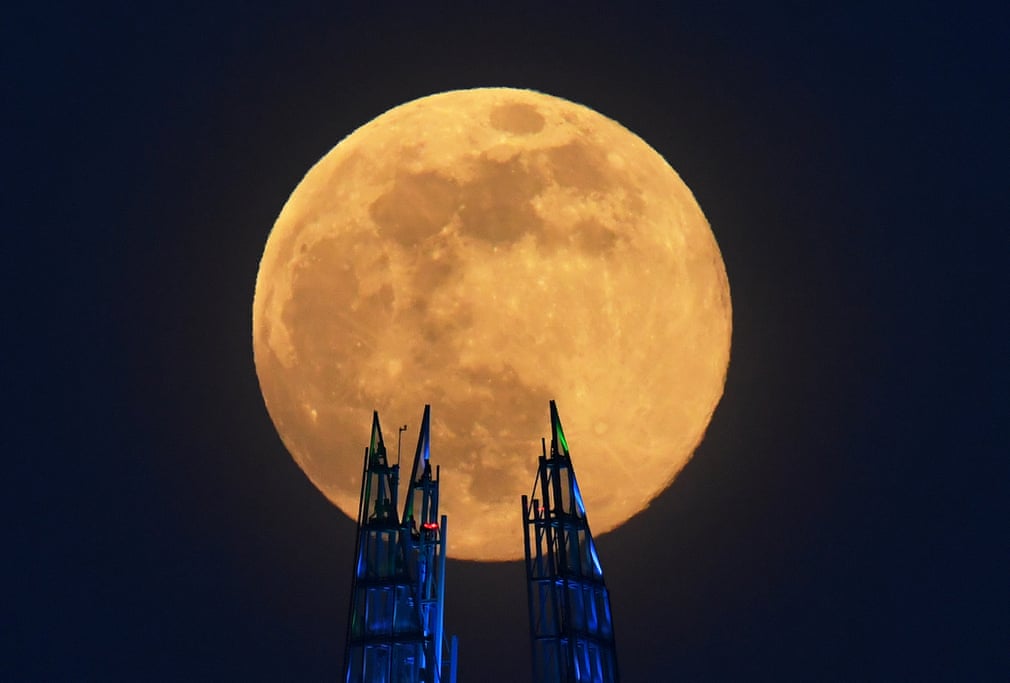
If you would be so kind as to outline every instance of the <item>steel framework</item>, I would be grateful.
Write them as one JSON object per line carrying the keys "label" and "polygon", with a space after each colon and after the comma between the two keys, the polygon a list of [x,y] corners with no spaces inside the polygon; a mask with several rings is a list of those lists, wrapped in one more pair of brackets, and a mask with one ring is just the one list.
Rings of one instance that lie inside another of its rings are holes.
{"label": "steel framework", "polygon": [[[402,515],[398,511],[399,464],[389,464],[377,412],[373,413],[370,444],[365,453],[345,651],[345,683],[455,683],[457,652],[455,636],[447,648],[444,638],[444,619],[446,515],[438,516],[438,468],[433,478],[430,462],[430,406],[425,407]],[[443,665],[443,652],[448,648],[449,660]]]}
{"label": "steel framework", "polygon": [[617,683],[619,678],[610,601],[600,562],[587,519],[585,508],[554,400],[550,404],[551,440],[549,457],[544,442],[532,494],[522,498],[530,631],[534,683]]}

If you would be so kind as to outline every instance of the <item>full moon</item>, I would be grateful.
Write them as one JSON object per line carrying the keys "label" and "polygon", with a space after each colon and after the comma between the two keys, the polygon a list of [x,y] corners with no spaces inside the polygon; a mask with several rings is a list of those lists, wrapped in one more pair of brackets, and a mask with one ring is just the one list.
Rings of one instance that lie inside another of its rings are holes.
{"label": "full moon", "polygon": [[440,93],[395,107],[354,131],[311,168],[285,204],[266,242],[256,281],[252,320],[255,367],[268,411],[289,453],[324,495],[355,520],[373,408],[379,412],[393,460],[398,426],[405,424],[401,464],[409,468],[424,404],[431,404],[431,462],[441,466],[440,510],[448,516],[448,555],[465,560],[504,561],[523,556],[520,496],[531,493],[542,437],[549,435],[548,401],[556,398],[594,535],[613,530],[650,503],[687,463],[701,440],[723,391],[730,353],[731,307],[727,274],[711,228],[686,184],[655,150],[620,124],[584,106],[529,90],[483,88]]}

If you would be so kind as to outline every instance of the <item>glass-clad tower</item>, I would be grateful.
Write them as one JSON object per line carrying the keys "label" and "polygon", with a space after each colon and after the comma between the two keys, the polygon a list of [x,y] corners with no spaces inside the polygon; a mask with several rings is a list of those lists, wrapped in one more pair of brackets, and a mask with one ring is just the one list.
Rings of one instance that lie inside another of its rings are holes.
{"label": "glass-clad tower", "polygon": [[430,408],[426,404],[402,514],[398,509],[399,464],[389,464],[377,412],[373,416],[370,444],[365,453],[345,651],[344,677],[345,683],[455,683],[456,641],[453,637],[447,664],[443,667],[443,623],[445,580],[446,516],[438,516],[438,469],[433,476],[430,461]]}
{"label": "glass-clad tower", "polygon": [[531,497],[523,496],[522,503],[530,630],[534,683],[609,683],[619,681],[619,677],[609,596],[595,544],[589,527],[585,508],[556,406],[553,399],[550,403],[551,439],[549,456],[544,444]]}

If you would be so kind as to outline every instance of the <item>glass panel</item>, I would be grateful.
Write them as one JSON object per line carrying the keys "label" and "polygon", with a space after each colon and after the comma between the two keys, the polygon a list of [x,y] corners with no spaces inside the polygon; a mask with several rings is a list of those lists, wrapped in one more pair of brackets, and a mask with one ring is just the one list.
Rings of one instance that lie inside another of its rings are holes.
{"label": "glass panel", "polygon": [[422,646],[413,644],[399,644],[394,646],[392,668],[392,681],[421,681],[419,674],[423,657]]}
{"label": "glass panel", "polygon": [[570,626],[575,630],[584,632],[586,629],[585,608],[583,600],[583,590],[581,586],[577,584],[570,584],[568,588],[568,593],[569,607],[572,621]]}
{"label": "glass panel", "polygon": [[396,633],[416,632],[420,630],[420,626],[416,616],[415,603],[409,586],[402,585],[396,587],[395,622],[395,629]]}
{"label": "glass panel", "polygon": [[362,679],[363,683],[387,683],[390,681],[389,672],[389,652],[387,648],[381,647],[368,647],[365,651],[365,664]]}
{"label": "glass panel", "polygon": [[586,611],[586,618],[587,630],[591,633],[597,633],[599,629],[597,606],[595,597],[596,591],[592,586],[585,586],[583,598]]}
{"label": "glass panel", "polygon": [[384,587],[367,589],[366,617],[367,623],[366,630],[369,635],[378,635],[390,633],[392,629],[393,609],[393,597],[392,592],[389,588]]}
{"label": "glass panel", "polygon": [[599,634],[609,637],[612,633],[612,628],[608,597],[604,589],[595,589],[595,604],[599,622]]}

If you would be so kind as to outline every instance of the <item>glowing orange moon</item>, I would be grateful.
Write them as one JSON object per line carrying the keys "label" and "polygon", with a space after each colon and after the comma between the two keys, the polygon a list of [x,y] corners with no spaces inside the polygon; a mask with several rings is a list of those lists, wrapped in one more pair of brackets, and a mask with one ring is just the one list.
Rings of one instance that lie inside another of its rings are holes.
{"label": "glowing orange moon", "polygon": [[730,355],[731,305],[724,264],[709,225],[689,189],[659,154],[623,126],[581,105],[532,91],[490,88],[441,93],[396,107],[356,130],[322,158],[294,190],[271,231],[259,269],[253,306],[253,344],[256,369],[269,414],[288,450],[313,483],[350,518],[357,515],[363,449],[368,442],[371,411],[377,409],[388,433],[407,422],[402,459],[409,463],[424,403],[432,404],[432,462],[441,465],[441,510],[449,516],[448,555],[470,560],[509,560],[522,556],[520,496],[532,488],[541,436],[549,434],[548,401],[556,398],[595,535],[617,528],[665,489],[694,453],[722,393]]}

